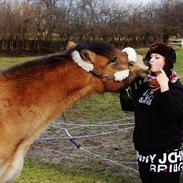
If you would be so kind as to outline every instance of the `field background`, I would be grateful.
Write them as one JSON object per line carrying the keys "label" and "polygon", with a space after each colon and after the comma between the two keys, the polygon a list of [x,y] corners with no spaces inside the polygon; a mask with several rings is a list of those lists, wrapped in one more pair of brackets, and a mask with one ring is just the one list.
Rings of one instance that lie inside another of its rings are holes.
{"label": "field background", "polygon": [[[73,106],[64,114],[66,123],[70,125],[70,126],[63,124],[63,116],[61,115],[58,117],[32,146],[26,157],[24,169],[20,177],[15,183],[139,183],[139,179],[138,174],[128,168],[133,168],[137,170],[135,163],[135,152],[133,148],[132,138],[133,128],[133,113],[121,111],[119,100],[119,94],[106,92],[103,96],[95,95],[85,98]],[[74,136],[83,136],[94,135],[86,138],[78,138],[77,141],[85,148],[95,153],[111,160],[117,161],[120,165],[124,165],[128,167],[126,168],[90,155],[87,153],[77,149],[66,139],[59,137],[66,137],[60,126],[70,129],[71,134]],[[34,58],[34,57],[21,56],[19,57],[0,57],[0,67],[2,68],[27,60]],[[175,69],[182,79],[183,77],[183,49],[176,46],[177,58],[177,62],[175,66]],[[138,53],[144,55],[148,48],[142,48],[137,50]],[[99,134],[105,134],[109,133],[109,135],[104,135],[96,136]],[[86,127],[82,126],[81,124],[89,125]],[[90,127],[92,123],[94,127]],[[48,138],[53,138],[49,140]]]}

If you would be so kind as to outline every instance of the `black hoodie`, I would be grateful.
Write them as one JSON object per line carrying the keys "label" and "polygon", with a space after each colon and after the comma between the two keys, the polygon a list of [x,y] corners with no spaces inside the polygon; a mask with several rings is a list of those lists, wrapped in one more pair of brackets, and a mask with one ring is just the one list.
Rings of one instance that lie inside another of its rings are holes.
{"label": "black hoodie", "polygon": [[142,153],[156,153],[165,151],[174,148],[178,147],[181,143],[183,134],[183,87],[179,81],[173,84],[169,82],[169,90],[161,93],[160,90],[150,94],[150,89],[147,82],[139,89],[135,93],[133,97],[134,101],[135,115],[135,127],[133,137],[134,144],[136,149],[137,150]]}

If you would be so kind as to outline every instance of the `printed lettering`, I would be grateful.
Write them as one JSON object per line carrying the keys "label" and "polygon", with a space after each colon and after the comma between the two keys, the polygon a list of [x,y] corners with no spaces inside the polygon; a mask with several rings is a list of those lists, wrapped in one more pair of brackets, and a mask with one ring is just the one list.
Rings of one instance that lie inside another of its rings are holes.
{"label": "printed lettering", "polygon": [[148,157],[147,155],[146,160],[145,162],[148,163],[149,161],[149,155]]}
{"label": "printed lettering", "polygon": [[164,172],[170,172],[168,173],[177,172],[181,172],[183,169],[183,150],[181,147],[180,149],[176,149],[172,152],[163,153],[161,157],[159,158],[157,158],[157,154],[150,155],[144,156],[137,153],[137,158],[139,162],[142,162],[147,164],[149,163],[151,173],[152,172],[157,172],[155,173]]}
{"label": "printed lettering", "polygon": [[173,172],[178,172],[178,167],[176,163],[173,167]]}
{"label": "printed lettering", "polygon": [[156,154],[152,155],[149,155],[151,162],[152,163],[153,163],[156,156]]}
{"label": "printed lettering", "polygon": [[177,153],[177,161],[181,161],[182,159],[182,155],[181,151],[175,153]]}
{"label": "printed lettering", "polygon": [[180,151],[181,161],[183,160],[183,150]]}
{"label": "printed lettering", "polygon": [[152,172],[156,172],[156,165],[152,164],[150,166],[150,171]]}
{"label": "printed lettering", "polygon": [[148,90],[141,96],[143,97],[139,98],[139,103],[142,103],[147,105],[151,105],[152,101],[152,99],[155,97],[152,95],[150,95]]}
{"label": "printed lettering", "polygon": [[169,154],[168,157],[168,161],[171,163],[176,163],[177,162],[176,153],[177,152],[173,152]]}
{"label": "printed lettering", "polygon": [[165,153],[163,153],[163,159],[161,159],[163,160],[159,159],[159,163],[161,164],[165,164],[165,163],[167,160],[167,154]]}
{"label": "printed lettering", "polygon": [[167,169],[167,165],[158,165],[157,171],[158,173],[163,171],[163,172]]}
{"label": "printed lettering", "polygon": [[142,162],[145,162],[146,157],[144,156],[142,156]]}
{"label": "printed lettering", "polygon": [[178,171],[182,171],[183,165],[183,163],[181,161],[178,166]]}
{"label": "printed lettering", "polygon": [[172,166],[174,166],[170,164],[169,168],[169,172],[172,173]]}

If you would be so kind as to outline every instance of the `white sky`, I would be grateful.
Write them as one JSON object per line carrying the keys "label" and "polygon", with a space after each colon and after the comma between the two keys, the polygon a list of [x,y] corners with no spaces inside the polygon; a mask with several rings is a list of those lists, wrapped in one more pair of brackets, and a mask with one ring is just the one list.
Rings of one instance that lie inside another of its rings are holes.
{"label": "white sky", "polygon": [[155,0],[125,0],[128,4],[128,2],[131,3],[145,3],[146,5],[146,3],[154,1]]}
{"label": "white sky", "polygon": [[[128,4],[132,5],[131,4],[135,6],[141,5],[145,5],[151,2],[152,3],[157,3],[161,1],[159,0],[109,0],[110,3],[111,1],[116,3],[117,1],[119,3],[119,7],[121,4],[123,7],[124,3],[130,5]],[[24,0],[7,0],[13,3],[22,1],[26,1]]]}
{"label": "white sky", "polygon": [[150,2],[158,3],[157,2],[159,1],[157,0],[114,0],[117,2],[122,3],[126,2],[124,3],[135,4],[142,4],[140,3],[145,4],[146,4]]}
{"label": "white sky", "polygon": [[[156,2],[159,0],[115,0],[113,1],[118,1],[120,3],[125,3],[123,2],[130,3],[141,3],[145,4],[149,2],[156,1]],[[13,2],[16,1],[17,1],[17,0],[8,0]],[[23,0],[19,0],[18,1],[22,1]]]}

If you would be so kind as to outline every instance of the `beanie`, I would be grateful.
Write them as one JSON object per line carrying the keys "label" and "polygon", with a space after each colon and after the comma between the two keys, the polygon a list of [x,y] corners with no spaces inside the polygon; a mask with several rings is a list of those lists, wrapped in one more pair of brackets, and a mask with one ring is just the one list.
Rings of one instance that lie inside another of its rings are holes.
{"label": "beanie", "polygon": [[176,55],[175,50],[166,44],[161,42],[155,42],[157,43],[153,43],[149,49],[149,51],[147,53],[145,57],[145,61],[148,63],[149,63],[151,56],[152,53],[157,53],[165,57],[165,65],[164,70],[168,77],[169,77],[171,73],[171,69],[172,69],[174,64],[176,61]]}

